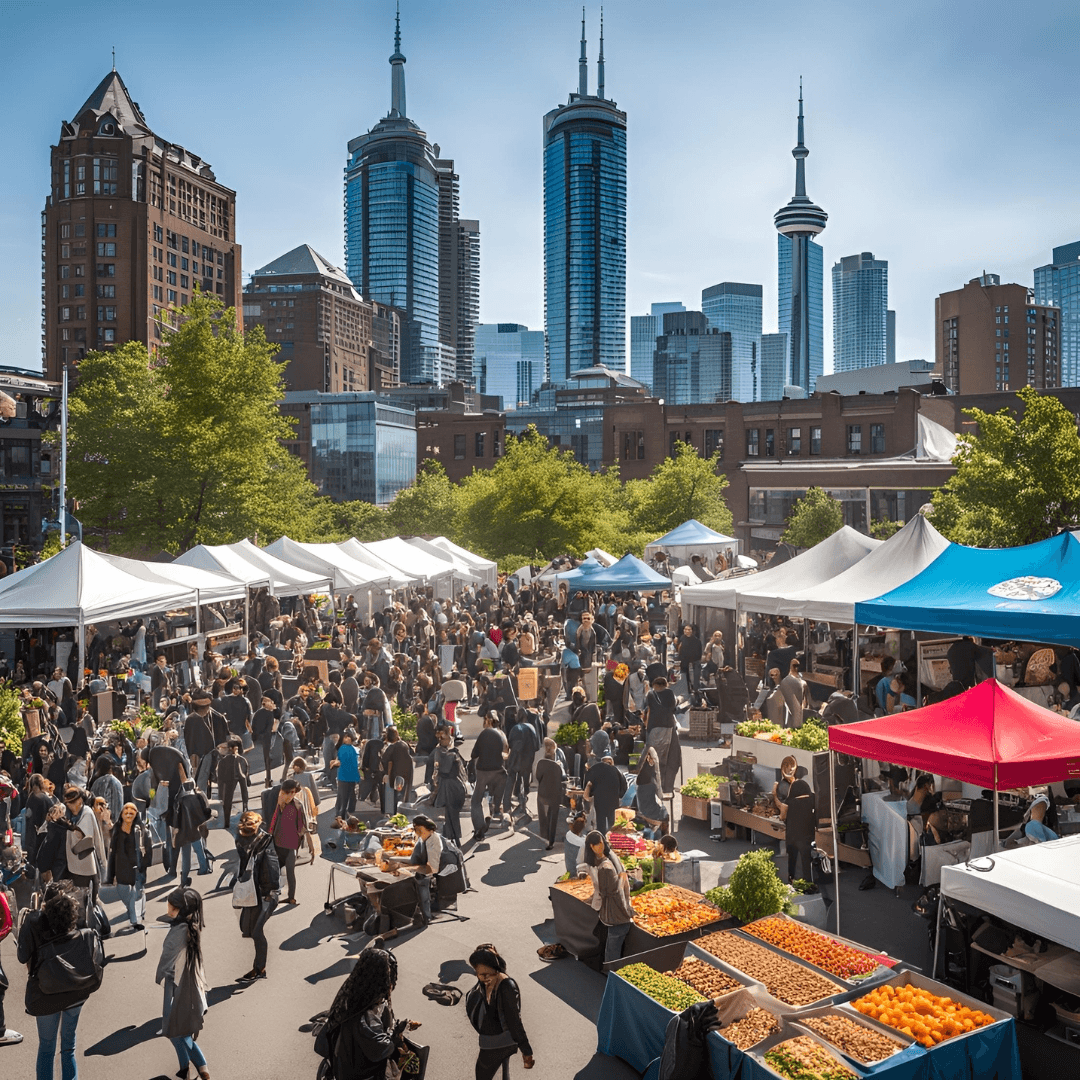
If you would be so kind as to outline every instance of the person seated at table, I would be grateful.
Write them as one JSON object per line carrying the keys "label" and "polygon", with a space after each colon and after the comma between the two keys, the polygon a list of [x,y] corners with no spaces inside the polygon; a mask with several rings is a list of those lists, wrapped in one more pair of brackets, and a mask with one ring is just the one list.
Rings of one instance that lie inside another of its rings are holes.
{"label": "person seated at table", "polygon": [[917,704],[915,697],[915,683],[914,676],[906,672],[902,674],[894,674],[891,681],[891,697],[893,701],[893,712],[900,712],[916,708]]}
{"label": "person seated at table", "polygon": [[886,797],[887,801],[895,801],[908,798],[904,786],[908,778],[907,769],[891,763],[881,774],[888,781],[890,794]]}
{"label": "person seated at table", "polygon": [[881,677],[875,685],[875,696],[878,709],[886,716],[891,713],[899,698],[898,694],[893,688],[893,670],[895,666],[895,658],[886,654],[881,661]]}
{"label": "person seated at table", "polygon": [[1050,805],[1050,798],[1045,794],[1040,794],[1034,799],[1027,813],[1027,819],[1024,825],[1024,835],[1030,840],[1036,843],[1059,839],[1058,834],[1048,827],[1044,821]]}
{"label": "person seated at table", "polygon": [[924,822],[924,829],[920,842],[925,846],[934,846],[949,843],[953,838],[948,829],[948,814],[944,807],[941,794],[934,794],[924,800],[922,810]]}
{"label": "person seated at table", "polygon": [[411,855],[407,860],[387,857],[382,861],[388,871],[396,877],[403,869],[415,875],[423,926],[431,922],[431,899],[430,890],[431,878],[437,875],[442,866],[443,852],[443,841],[437,830],[436,822],[424,815],[419,815],[412,820],[412,826],[417,838]]}
{"label": "person seated at table", "polygon": [[915,787],[907,803],[907,813],[909,817],[922,814],[925,801],[934,794],[934,777],[929,774],[921,774],[916,778]]}

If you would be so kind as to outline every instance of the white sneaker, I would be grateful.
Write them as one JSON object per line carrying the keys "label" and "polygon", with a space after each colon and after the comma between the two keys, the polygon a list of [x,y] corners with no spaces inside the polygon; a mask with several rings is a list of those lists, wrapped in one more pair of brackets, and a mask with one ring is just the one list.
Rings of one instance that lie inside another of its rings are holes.
{"label": "white sneaker", "polygon": [[6,1029],[0,1037],[0,1046],[7,1045],[14,1045],[23,1042],[23,1035],[12,1029]]}

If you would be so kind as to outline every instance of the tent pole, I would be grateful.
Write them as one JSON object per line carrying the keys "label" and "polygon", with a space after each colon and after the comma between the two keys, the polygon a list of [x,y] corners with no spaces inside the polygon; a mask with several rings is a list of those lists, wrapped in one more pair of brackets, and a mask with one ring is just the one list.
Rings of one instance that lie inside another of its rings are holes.
{"label": "tent pole", "polygon": [[994,794],[993,817],[993,827],[994,831],[992,845],[992,852],[998,851],[999,835],[999,802],[998,779],[998,765],[995,760],[994,767]]}
{"label": "tent pole", "polygon": [[829,756],[830,813],[833,842],[834,901],[836,920],[836,934],[840,935],[840,902],[839,879],[839,853],[838,830],[836,815],[835,753],[830,748]]}
{"label": "tent pole", "polygon": [[[77,629],[78,637],[78,674],[77,683],[81,680],[82,685],[87,685],[89,680],[85,676],[86,660],[86,637],[84,621],[80,615],[80,617]],[[95,673],[91,673],[91,678],[95,677]]]}
{"label": "tent pole", "polygon": [[936,979],[940,944],[942,915],[944,899],[943,894],[939,890],[935,935],[933,962],[933,966],[930,975],[930,979]]}
{"label": "tent pole", "polygon": [[852,683],[853,697],[857,706],[861,695],[859,681],[859,656],[858,633],[858,622],[854,621],[852,631]]}
{"label": "tent pole", "polygon": [[244,627],[245,649],[250,646],[250,615],[251,585],[245,590],[244,607]]}

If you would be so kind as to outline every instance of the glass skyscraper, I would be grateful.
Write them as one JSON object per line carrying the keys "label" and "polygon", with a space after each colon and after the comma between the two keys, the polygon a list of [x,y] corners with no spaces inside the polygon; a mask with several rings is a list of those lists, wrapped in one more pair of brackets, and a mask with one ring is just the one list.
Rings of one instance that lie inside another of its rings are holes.
{"label": "glass skyscraper", "polygon": [[[806,285],[806,314],[808,319],[809,385],[807,393],[812,394],[817,379],[823,372],[823,249],[812,240],[805,240],[807,266]],[[784,385],[805,385],[797,379],[797,369],[791,337],[792,283],[792,239],[780,233],[778,239],[778,331],[788,339],[789,360],[784,377]]]}
{"label": "glass skyscraper", "polygon": [[1034,296],[1036,304],[1056,304],[1060,309],[1060,359],[1061,387],[1080,387],[1080,241],[1053,248],[1052,263],[1035,269],[1034,274],[1035,283]]}
{"label": "glass skyscraper", "polygon": [[788,337],[786,333],[762,334],[760,346],[760,401],[781,401],[789,367]]}
{"label": "glass skyscraper", "polygon": [[702,290],[702,310],[711,326],[722,332],[730,332],[732,353],[730,399],[747,402],[760,400],[759,352],[762,329],[762,289],[761,285],[730,282],[724,282]]}
{"label": "glass skyscraper", "polygon": [[479,324],[476,329],[473,371],[476,379],[477,391],[481,394],[501,396],[503,410],[509,411],[530,403],[533,395],[544,382],[545,370],[544,331],[530,331],[526,325],[511,323],[492,324]]}
{"label": "glass skyscraper", "polygon": [[889,351],[888,314],[888,261],[875,259],[870,251],[842,258],[832,269],[834,355],[833,372],[843,372],[887,363]]}
{"label": "glass skyscraper", "polygon": [[392,70],[392,100],[390,112],[367,133],[349,141],[345,179],[345,245],[347,274],[364,297],[402,309],[402,382],[445,382],[455,376],[456,360],[452,348],[439,339],[439,190],[434,153],[425,133],[407,117],[404,72],[405,58],[400,49],[400,26],[395,31],[395,50],[390,59]]}
{"label": "glass skyscraper", "polygon": [[662,331],[662,315],[674,311],[685,311],[685,306],[679,302],[663,302],[651,304],[651,314],[642,316],[630,316],[630,374],[633,379],[651,388],[652,384],[653,357],[656,347],[656,340]]}
{"label": "glass skyscraper", "polygon": [[626,185],[626,115],[605,97],[602,28],[596,95],[589,95],[583,18],[578,92],[544,117],[544,230],[545,318],[549,379],[564,383],[574,371],[601,365],[623,373],[625,369]]}
{"label": "glass skyscraper", "polygon": [[732,400],[733,335],[710,326],[703,312],[685,311],[664,314],[662,333],[657,339],[653,365],[653,396],[662,399],[670,406]]}

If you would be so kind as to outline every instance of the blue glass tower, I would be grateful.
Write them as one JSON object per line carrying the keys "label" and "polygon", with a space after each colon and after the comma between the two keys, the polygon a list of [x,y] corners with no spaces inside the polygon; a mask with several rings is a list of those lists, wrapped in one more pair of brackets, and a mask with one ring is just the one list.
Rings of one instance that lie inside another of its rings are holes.
{"label": "blue glass tower", "polygon": [[759,353],[762,330],[762,289],[761,285],[733,282],[724,282],[702,290],[702,311],[708,319],[710,326],[731,334],[732,359],[730,397],[734,400],[746,402],[761,400],[760,391]]}
{"label": "blue glass tower", "polygon": [[400,17],[395,28],[395,50],[389,60],[392,68],[392,99],[390,112],[367,133],[349,141],[345,179],[345,245],[347,274],[364,297],[402,309],[402,382],[444,382],[454,377],[455,359],[450,348],[439,341],[439,191],[434,154],[425,134],[406,114],[405,59],[400,47]]}
{"label": "blue glass tower", "polygon": [[653,381],[653,358],[656,347],[656,342],[663,329],[663,315],[668,312],[686,310],[682,302],[663,302],[651,304],[651,314],[642,316],[630,316],[630,376],[636,381],[651,388]]}
{"label": "blue glass tower", "polygon": [[626,184],[626,116],[605,95],[602,25],[597,94],[589,96],[584,17],[583,13],[578,92],[544,117],[544,219],[545,317],[549,379],[561,383],[577,370],[603,365],[620,372],[625,370]]}
{"label": "blue glass tower", "polygon": [[[823,249],[811,239],[806,242],[806,272],[808,311],[806,315],[809,331],[810,393],[812,393],[816,380],[823,372]],[[792,241],[790,237],[778,233],[778,332],[787,339],[788,357],[783,377],[783,385],[801,385],[793,379],[792,351],[790,330],[792,303]]]}
{"label": "blue glass tower", "polygon": [[828,214],[806,196],[805,160],[809,153],[804,143],[804,125],[802,87],[800,82],[798,126],[798,142],[792,153],[796,161],[795,193],[791,201],[773,216],[779,234],[779,332],[788,334],[790,346],[790,383],[804,388],[808,394],[813,392],[816,379],[823,369],[822,250],[812,241],[826,226]]}
{"label": "blue glass tower", "polygon": [[530,403],[533,395],[543,383],[545,358],[543,331],[530,331],[527,326],[515,323],[492,324],[479,324],[476,328],[473,371],[476,378],[477,389],[480,394],[501,396],[503,410],[509,411]]}
{"label": "blue glass tower", "polygon": [[833,370],[838,373],[887,363],[889,354],[888,285],[888,261],[875,259],[869,251],[856,255],[844,257],[832,267],[834,357]]}
{"label": "blue glass tower", "polygon": [[1053,248],[1052,263],[1034,270],[1035,302],[1039,304],[1056,304],[1060,309],[1060,385],[1064,387],[1080,387],[1080,241]]}

